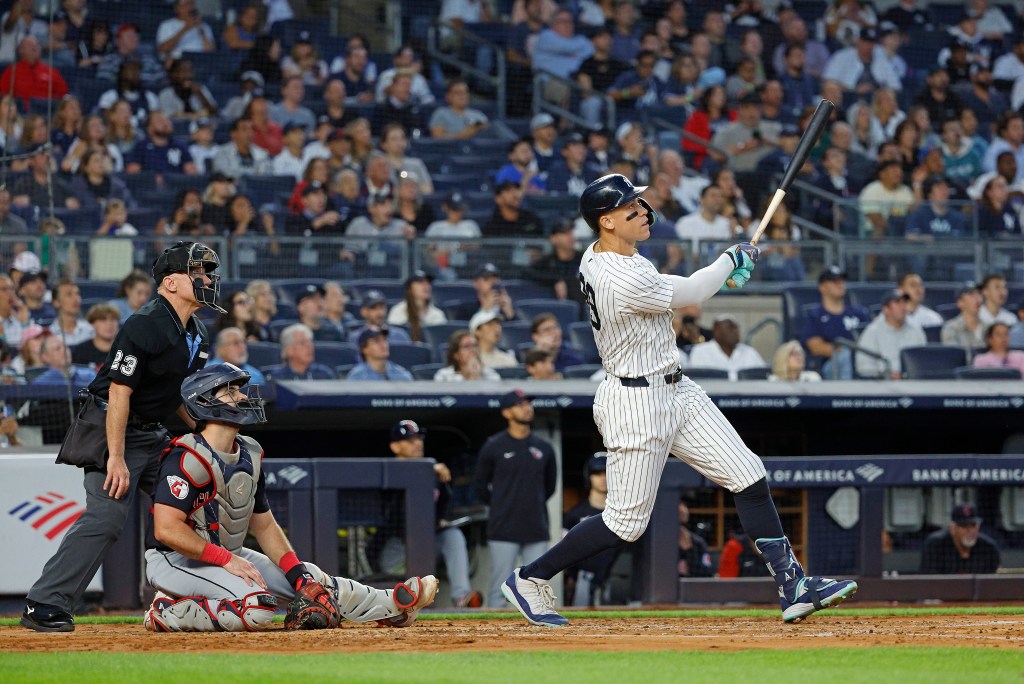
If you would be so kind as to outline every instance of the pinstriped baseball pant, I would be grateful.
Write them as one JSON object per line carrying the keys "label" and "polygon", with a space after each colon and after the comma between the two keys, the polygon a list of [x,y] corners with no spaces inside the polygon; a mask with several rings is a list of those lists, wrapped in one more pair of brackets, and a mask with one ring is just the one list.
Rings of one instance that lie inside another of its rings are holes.
{"label": "pinstriped baseball pant", "polygon": [[634,541],[642,535],[650,519],[664,466],[670,453],[680,459],[711,480],[733,492],[741,491],[766,476],[765,468],[759,457],[746,446],[735,430],[701,388],[686,376],[673,385],[667,385],[658,377],[652,387],[623,387],[617,378],[609,376],[600,384],[594,400],[594,418],[608,452],[606,477],[609,492],[602,518],[609,529],[625,541]]}

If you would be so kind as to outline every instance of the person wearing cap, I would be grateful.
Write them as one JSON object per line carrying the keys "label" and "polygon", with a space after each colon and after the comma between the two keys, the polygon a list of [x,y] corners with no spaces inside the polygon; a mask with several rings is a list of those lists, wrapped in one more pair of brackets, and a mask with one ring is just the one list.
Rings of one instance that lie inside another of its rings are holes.
{"label": "person wearing cap", "polygon": [[358,336],[356,343],[362,361],[354,366],[347,374],[346,379],[351,380],[378,381],[412,381],[414,378],[408,370],[389,360],[389,345],[388,341],[389,327],[379,328],[370,326],[362,329]]}
{"label": "person wearing cap", "polygon": [[800,338],[815,366],[820,366],[822,377],[826,379],[853,380],[853,357],[849,348],[836,346],[836,338],[854,339],[857,333],[869,320],[869,314],[864,308],[846,303],[846,272],[838,266],[829,266],[818,277],[818,288],[821,299],[821,304],[806,309]]}
{"label": "person wearing cap", "polygon": [[963,101],[957,93],[950,89],[951,79],[947,70],[941,67],[933,67],[929,72],[926,78],[926,86],[915,97],[913,101],[914,105],[925,107],[928,111],[930,121],[937,124],[949,119],[957,119],[964,105]]}
{"label": "person wearing cap", "polygon": [[158,174],[172,173],[193,175],[197,174],[197,168],[187,148],[173,137],[173,124],[161,110],[150,111],[146,124],[146,137],[137,141],[124,159],[126,172],[130,174],[137,173],[144,170]]}
{"label": "person wearing cap", "polygon": [[269,113],[271,119],[282,126],[292,122],[297,123],[303,126],[307,135],[312,135],[316,124],[316,118],[312,112],[302,104],[305,96],[305,87],[301,76],[287,76],[283,78],[281,89],[281,101],[271,106]]}
{"label": "person wearing cap", "polygon": [[185,52],[214,52],[217,47],[212,29],[201,19],[194,0],[175,0],[174,7],[175,16],[161,22],[157,29],[156,38],[156,48],[164,59],[180,59]]}
{"label": "person wearing cap", "polygon": [[[565,571],[566,595],[572,599],[566,602],[574,606],[588,606],[595,605],[608,578],[616,560],[626,547],[621,547],[614,549],[609,549]],[[607,453],[602,451],[593,454],[586,462],[583,469],[583,478],[585,498],[564,514],[562,523],[563,535],[587,518],[600,515],[605,508],[608,491],[606,475]]]}
{"label": "person wearing cap", "polygon": [[10,363],[10,369],[20,379],[18,384],[26,382],[30,370],[37,369],[42,365],[40,351],[42,339],[51,335],[49,329],[35,323],[31,323],[23,329],[16,357]]}
{"label": "person wearing cap", "polygon": [[299,316],[299,321],[313,332],[314,342],[344,342],[344,335],[334,326],[326,323],[324,316],[324,299],[325,291],[323,287],[314,284],[310,284],[297,293],[295,299],[296,310]]}
{"label": "person wearing cap", "polygon": [[560,160],[554,162],[550,167],[545,185],[548,192],[564,193],[580,197],[590,181],[597,177],[597,171],[586,166],[587,149],[585,141],[582,135],[574,132],[566,136],[562,143]]}
{"label": "person wearing cap", "polygon": [[378,239],[373,241],[359,240],[346,241],[340,255],[340,259],[354,263],[358,255],[364,257],[373,252],[382,257],[391,265],[396,265],[404,247],[402,243],[413,239],[416,235],[416,228],[401,218],[394,215],[394,203],[391,196],[375,193],[368,196],[367,203],[368,215],[357,217],[351,221],[345,229],[345,236],[364,238],[369,237]]}
{"label": "person wearing cap", "polygon": [[41,60],[42,52],[39,39],[32,35],[26,35],[16,42],[18,60],[6,68],[0,76],[0,91],[22,100],[27,111],[30,99],[59,99],[68,94],[69,89],[59,70]]}
{"label": "person wearing cap", "polygon": [[292,45],[289,54],[282,59],[281,68],[283,77],[287,79],[292,76],[297,76],[301,78],[304,85],[318,87],[324,84],[329,74],[327,62],[320,58],[319,52],[308,31],[301,31]]}
{"label": "person wearing cap", "polygon": [[491,563],[491,575],[487,593],[487,607],[499,608],[505,604],[500,588],[502,582],[518,564],[517,557],[530,564],[547,550],[550,539],[546,502],[554,493],[558,483],[557,466],[552,445],[532,433],[534,410],[531,398],[521,390],[514,390],[501,396],[499,402],[502,417],[507,423],[507,428],[489,437],[478,452],[474,486],[479,500],[489,506],[487,537]]}
{"label": "person wearing cap", "polygon": [[882,356],[888,363],[858,351],[855,360],[856,371],[859,377],[899,380],[902,376],[900,353],[905,348],[927,345],[926,335],[921,327],[906,320],[909,295],[898,289],[885,292],[881,300],[881,313],[865,327],[858,340],[859,346],[865,350]]}
{"label": "person wearing cap", "polygon": [[[380,290],[371,289],[363,292],[360,302],[360,315],[363,322],[362,326],[351,331],[348,336],[348,343],[357,344],[359,336],[365,329],[370,328],[382,329],[387,327],[386,320],[388,309],[388,301]],[[410,344],[411,340],[408,333],[400,327],[388,329],[388,335],[392,343]]]}
{"label": "person wearing cap", "polygon": [[599,128],[587,131],[587,163],[601,175],[607,174],[611,165],[614,160],[610,149],[612,134],[607,128]]}
{"label": "person wearing cap", "polygon": [[205,116],[217,116],[218,107],[215,99],[207,87],[199,81],[193,79],[193,68],[190,60],[183,58],[175,58],[168,68],[168,77],[169,85],[159,93],[160,110],[172,120],[189,119]]}
{"label": "person wearing cap", "polygon": [[603,24],[590,29],[589,35],[593,51],[591,55],[583,61],[574,75],[577,84],[586,90],[581,94],[580,112],[591,128],[596,128],[601,125],[604,100],[600,95],[609,91],[620,76],[630,70],[629,64],[621,62],[611,56],[612,36],[610,28]]}
{"label": "person wearing cap", "polygon": [[555,160],[555,142],[558,135],[558,131],[554,117],[547,113],[539,113],[532,118],[530,124],[530,138],[532,142],[532,150],[538,173],[542,179],[546,181],[548,170]]}
{"label": "person wearing cap", "polygon": [[406,327],[409,331],[410,338],[415,342],[423,342],[422,327],[447,323],[447,318],[444,312],[435,305],[432,300],[432,285],[433,277],[421,270],[416,270],[409,275],[404,284],[404,299],[391,307],[386,319],[389,326],[401,325]]}
{"label": "person wearing cap", "polygon": [[[865,186],[858,196],[860,211],[862,215],[861,230],[862,236],[881,240],[890,234],[889,225],[896,220],[902,222],[909,213],[916,201],[914,193],[904,182],[904,173],[902,163],[893,159],[887,159],[877,163],[877,179]],[[877,254],[870,254],[865,260],[865,271],[868,276],[873,276]]]}
{"label": "person wearing cap", "polygon": [[254,143],[254,135],[253,120],[244,117],[232,122],[230,135],[232,140],[220,146],[212,162],[213,171],[222,173],[231,178],[240,179],[244,176],[263,176],[272,174],[272,164],[268,152]]}
{"label": "person wearing cap", "polygon": [[891,63],[885,59],[877,44],[878,34],[874,28],[869,27],[860,31],[853,45],[838,50],[832,54],[825,66],[822,79],[840,83],[845,91],[852,91],[861,94],[869,93],[878,87],[888,87],[898,92],[902,90],[902,81],[892,67]]}
{"label": "person wearing cap", "polygon": [[887,22],[891,23],[897,27],[900,32],[907,33],[912,29],[922,29],[931,28],[931,20],[927,11],[919,6],[918,0],[899,0],[881,16],[883,24]]}
{"label": "person wearing cap", "polygon": [[122,61],[116,72],[116,86],[102,93],[97,102],[97,108],[105,113],[119,100],[124,100],[131,106],[133,122],[137,125],[146,120],[149,112],[159,109],[159,101],[156,94],[143,80],[143,64],[135,59]]}
{"label": "person wearing cap", "polygon": [[16,180],[11,188],[12,204],[21,207],[33,206],[42,208],[50,206],[51,198],[55,208],[80,209],[82,204],[74,195],[69,185],[56,171],[56,166],[50,149],[42,145],[38,145],[33,148],[34,153],[28,160],[28,174]]}
{"label": "person wearing cap", "polygon": [[446,106],[439,107],[432,112],[427,124],[432,138],[464,140],[471,138],[487,128],[489,124],[488,118],[482,111],[468,106],[470,100],[469,93],[469,87],[465,80],[457,78],[448,83],[445,93]]}
{"label": "person wearing cap", "polygon": [[583,254],[577,247],[573,232],[574,224],[569,218],[554,223],[547,238],[552,247],[552,251],[531,264],[526,276],[529,280],[551,288],[551,295],[558,300],[570,300],[582,303],[584,299],[578,284],[578,267]]}
{"label": "person wearing cap", "polygon": [[279,339],[282,363],[261,369],[267,379],[272,381],[293,380],[333,380],[338,378],[334,369],[315,361],[315,349],[313,331],[301,323],[295,323],[281,331]]}
{"label": "person wearing cap", "polygon": [[473,275],[472,285],[477,295],[475,300],[464,302],[457,307],[454,312],[453,320],[470,320],[478,311],[492,311],[503,316],[504,320],[513,320],[517,318],[514,304],[506,289],[501,284],[501,277],[498,268],[492,263],[487,262],[478,267]]}
{"label": "person wearing cap", "polygon": [[527,138],[521,138],[510,143],[507,152],[507,162],[499,168],[495,175],[494,180],[496,186],[508,182],[517,184],[523,193],[543,193],[546,189],[546,179],[539,171],[534,154],[531,140]]}
{"label": "person wearing cap", "polygon": [[240,77],[240,92],[229,100],[221,110],[221,118],[227,121],[232,121],[242,116],[245,110],[257,94],[264,95],[265,80],[258,70],[245,70]]}
{"label": "person wearing cap", "polygon": [[480,359],[484,366],[491,369],[508,368],[520,366],[514,354],[499,347],[502,335],[502,316],[497,312],[490,310],[482,310],[475,313],[469,321],[469,329],[477,340]]}
{"label": "person wearing cap", "polygon": [[[759,177],[767,179],[780,178],[784,174],[800,140],[801,131],[796,124],[786,123],[781,126],[778,141],[778,147],[772,149],[758,161],[756,169]],[[816,175],[816,171],[812,162],[808,160],[800,170],[799,174],[805,182]]]}
{"label": "person wearing cap", "polygon": [[987,574],[997,572],[1001,566],[1001,555],[997,544],[991,537],[980,531],[982,519],[974,502],[954,503],[947,528],[938,530],[927,537],[922,548],[920,570],[920,574]]}
{"label": "person wearing cap", "polygon": [[831,0],[824,16],[826,32],[829,39],[848,45],[869,30],[874,30],[878,23],[878,18],[870,3],[863,0]]}
{"label": "person wearing cap", "polygon": [[152,90],[158,87],[165,79],[165,73],[163,65],[151,54],[151,50],[140,49],[140,40],[139,27],[131,22],[122,22],[118,27],[114,37],[114,51],[104,56],[96,71],[96,78],[101,81],[116,82],[122,66],[125,62],[136,62],[141,65],[141,82],[148,89]]}
{"label": "person wearing cap", "polygon": [[[471,585],[469,555],[465,537],[460,527],[454,526],[452,476],[448,466],[443,463],[435,462],[433,468],[435,475],[434,495],[436,528],[435,545],[435,554],[444,558],[450,589],[452,604],[455,608],[479,607],[483,605],[483,595],[473,589]],[[424,458],[426,431],[412,420],[402,420],[391,427],[389,441],[390,451],[400,461],[415,461]],[[388,537],[381,551],[381,566],[383,571],[392,574],[396,567],[405,567],[405,553],[404,542],[399,536]],[[394,507],[389,517],[393,524],[390,529],[402,529],[401,512],[400,507]]]}
{"label": "person wearing cap", "polygon": [[23,273],[17,284],[17,295],[23,304],[27,308],[32,322],[47,327],[56,319],[56,311],[50,303],[46,301],[47,289],[46,273],[38,271]]}
{"label": "person wearing cap", "polygon": [[1010,109],[1010,103],[1006,96],[994,86],[994,78],[991,70],[985,66],[975,65],[970,68],[969,78],[971,89],[961,92],[964,107],[974,110],[979,120],[979,124],[985,129],[990,129],[1002,113]]}
{"label": "person wearing cap", "polygon": [[30,35],[35,36],[40,43],[47,42],[49,33],[49,28],[46,22],[36,18],[33,0],[17,0],[12,3],[9,10],[0,15],[0,62],[5,63],[10,63],[15,61],[16,54],[15,49],[23,37]]}
{"label": "person wearing cap", "polygon": [[714,339],[694,345],[689,352],[689,366],[696,368],[710,368],[727,370],[730,380],[736,381],[740,370],[751,368],[762,368],[766,366],[764,359],[754,348],[741,342],[740,328],[736,318],[730,314],[721,314],[714,319],[712,331]]}
{"label": "person wearing cap", "polygon": [[511,181],[507,180],[496,185],[494,192],[494,209],[492,215],[483,228],[483,233],[486,237],[523,238],[539,238],[544,236],[544,226],[539,216],[531,210],[522,206],[523,198],[523,193],[519,185]]}
{"label": "person wearing cap", "polygon": [[273,175],[280,176],[289,175],[294,176],[297,182],[301,180],[307,163],[304,153],[305,139],[305,129],[301,124],[290,122],[284,126],[282,133],[283,137],[283,149],[272,159],[272,167]]}
{"label": "person wearing cap", "polygon": [[[425,238],[464,239],[475,239],[481,236],[480,225],[474,220],[465,218],[466,201],[461,192],[455,191],[448,194],[442,202],[443,219],[436,220],[428,226],[424,234]],[[432,244],[428,247],[436,265],[441,280],[457,279],[456,261],[465,262],[465,256],[460,253],[461,245],[457,242],[446,241]]]}
{"label": "person wearing cap", "polygon": [[615,137],[619,147],[619,154],[616,161],[626,161],[632,163],[635,169],[631,177],[639,185],[647,185],[652,179],[653,166],[652,158],[656,153],[656,146],[648,146],[645,141],[645,133],[642,124],[634,121],[621,124],[616,130]]}
{"label": "person wearing cap", "polygon": [[943,345],[963,348],[970,359],[976,349],[984,346],[985,327],[980,320],[980,311],[982,304],[981,292],[977,284],[969,281],[958,289],[956,295],[956,304],[960,313],[955,317],[945,322],[942,327],[940,338]]}

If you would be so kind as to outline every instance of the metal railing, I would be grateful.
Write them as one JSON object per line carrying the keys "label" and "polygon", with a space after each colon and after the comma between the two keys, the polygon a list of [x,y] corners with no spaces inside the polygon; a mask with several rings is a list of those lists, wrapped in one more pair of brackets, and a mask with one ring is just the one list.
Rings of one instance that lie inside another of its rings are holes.
{"label": "metal railing", "polygon": [[[501,47],[464,27],[458,28],[453,23],[439,21],[428,29],[428,42],[427,49],[428,55],[439,63],[457,69],[463,77],[470,76],[491,86],[496,94],[497,115],[500,120],[506,117],[506,92],[507,70],[506,57],[504,51]],[[471,44],[477,49],[488,49],[494,52],[496,74],[491,74],[441,48],[442,38],[441,33],[443,29],[450,30],[460,38],[460,47],[467,43]]]}
{"label": "metal railing", "polygon": [[556,117],[584,128],[592,128],[593,124],[575,111],[561,106],[545,98],[544,93],[545,84],[553,82],[565,87],[570,103],[589,97],[600,98],[603,102],[602,109],[607,129],[613,131],[616,127],[617,114],[615,100],[604,92],[586,88],[574,81],[540,69],[535,69],[533,79],[533,114],[547,112]]}

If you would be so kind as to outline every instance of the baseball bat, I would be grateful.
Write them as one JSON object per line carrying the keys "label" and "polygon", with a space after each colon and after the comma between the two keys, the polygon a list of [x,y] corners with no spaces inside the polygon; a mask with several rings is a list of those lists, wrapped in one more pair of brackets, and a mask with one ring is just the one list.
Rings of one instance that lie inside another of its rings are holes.
{"label": "baseball bat", "polygon": [[[807,126],[785,171],[782,182],[774,194],[757,228],[749,242],[753,245],[757,245],[778,207],[785,197],[800,170],[807,161],[811,151],[817,143],[828,124],[829,120],[835,109],[835,104],[824,98],[819,103]],[[731,279],[726,283],[731,287],[736,287]]]}

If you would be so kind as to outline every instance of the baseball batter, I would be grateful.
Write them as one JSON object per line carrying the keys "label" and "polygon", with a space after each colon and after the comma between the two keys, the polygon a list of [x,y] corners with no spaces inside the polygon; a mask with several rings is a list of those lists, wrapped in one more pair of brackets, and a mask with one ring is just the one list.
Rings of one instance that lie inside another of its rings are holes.
{"label": "baseball batter", "polygon": [[607,450],[607,500],[603,514],[584,520],[538,560],[516,569],[502,585],[502,593],[533,624],[558,627],[569,622],[554,610],[554,593],[548,581],[559,572],[605,550],[640,538],[649,521],[663,468],[670,452],[734,494],[738,517],[777,582],[784,621],[795,622],[821,609],[835,605],[856,592],[856,582],[806,576],[784,533],[768,487],[764,466],[700,387],[681,373],[672,325],[673,310],[707,301],[730,279],[740,288],[748,281],[759,255],[758,247],[745,243],[731,247],[713,263],[688,277],[663,275],[635,250],[638,242],[648,239],[657,215],[641,195],[647,187],[635,187],[624,176],[612,173],[591,183],[580,198],[581,215],[599,236],[582,257],[579,280],[591,312],[591,322],[606,377],[596,392],[593,413]]}
{"label": "baseball batter", "polygon": [[[390,590],[378,590],[342,577],[329,576],[313,564],[300,562],[269,508],[262,465],[263,450],[254,439],[238,434],[241,426],[265,422],[265,411],[256,386],[248,386],[249,374],[232,364],[214,364],[184,379],[180,395],[190,416],[202,427],[201,431],[175,439],[161,460],[152,509],[152,534],[145,557],[147,579],[158,591],[143,623],[150,631],[255,631],[271,626],[278,597],[291,602],[284,626],[291,629],[336,627],[342,619],[358,622],[378,621],[382,626],[406,627],[414,623],[419,610],[434,601],[438,581],[432,576],[412,578]],[[251,530],[264,553],[245,548],[242,543]]]}

